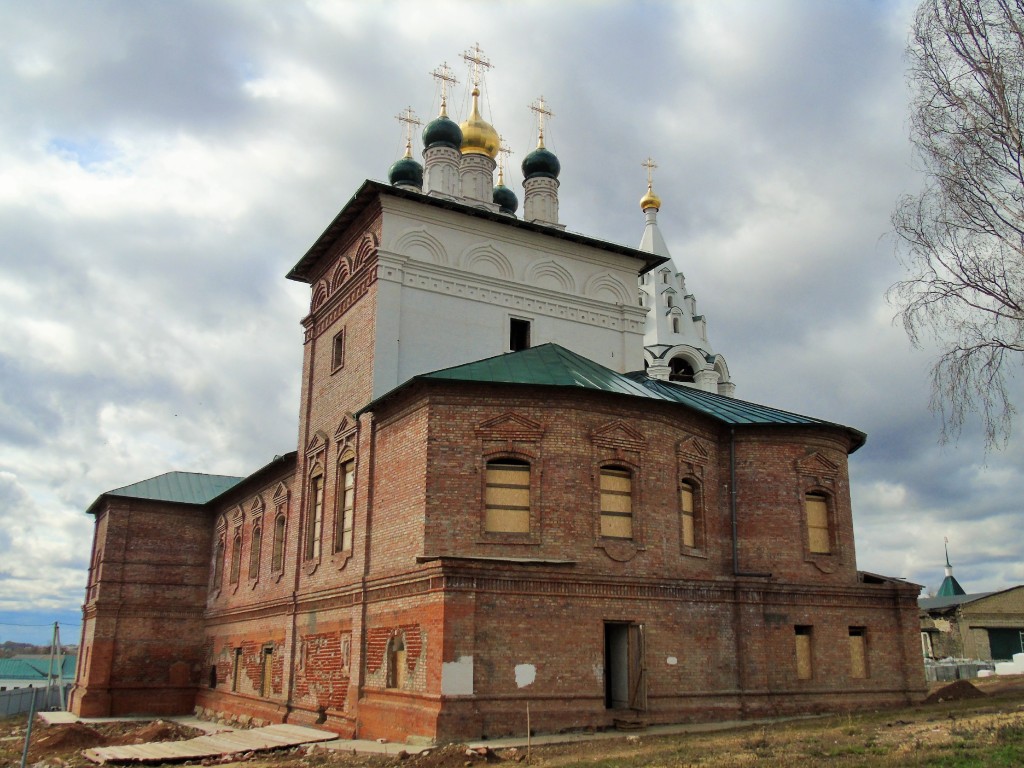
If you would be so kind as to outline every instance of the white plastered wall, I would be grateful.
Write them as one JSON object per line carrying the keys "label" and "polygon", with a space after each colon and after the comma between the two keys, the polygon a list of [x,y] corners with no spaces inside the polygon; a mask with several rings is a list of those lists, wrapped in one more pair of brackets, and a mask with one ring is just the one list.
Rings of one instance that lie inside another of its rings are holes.
{"label": "white plastered wall", "polygon": [[639,259],[403,199],[383,198],[384,218],[378,268],[374,394],[375,398],[416,375],[509,352],[509,318],[531,321],[531,347],[552,341],[618,372],[642,369],[645,310],[635,303],[637,274],[643,263]]}

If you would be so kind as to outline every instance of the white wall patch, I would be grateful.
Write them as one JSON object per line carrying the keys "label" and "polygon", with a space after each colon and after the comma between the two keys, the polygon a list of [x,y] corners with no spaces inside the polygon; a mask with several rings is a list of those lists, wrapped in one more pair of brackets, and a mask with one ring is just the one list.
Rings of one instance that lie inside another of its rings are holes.
{"label": "white wall patch", "polygon": [[522,688],[528,686],[534,682],[536,678],[536,669],[534,665],[530,664],[520,664],[515,666],[515,680],[518,688]]}
{"label": "white wall patch", "polygon": [[446,695],[473,695],[473,656],[460,656],[457,661],[442,663],[441,678],[441,694]]}
{"label": "white wall patch", "polygon": [[671,666],[674,666],[678,664],[678,660],[677,657],[673,656],[668,656],[666,660],[666,663]]}

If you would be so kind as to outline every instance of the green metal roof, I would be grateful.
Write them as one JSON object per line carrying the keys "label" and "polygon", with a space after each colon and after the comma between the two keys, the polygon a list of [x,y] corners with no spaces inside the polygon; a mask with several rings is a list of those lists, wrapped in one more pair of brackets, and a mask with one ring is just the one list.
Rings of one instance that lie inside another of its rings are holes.
{"label": "green metal roof", "polygon": [[628,378],[553,343],[549,343],[514,353],[502,355],[422,375],[417,378],[566,387],[577,387],[647,398],[659,399],[657,395],[646,391],[644,387]]}
{"label": "green metal roof", "polygon": [[958,582],[955,577],[950,574],[945,577],[935,597],[949,597],[966,595],[966,592]]}
{"label": "green metal roof", "polygon": [[[845,430],[852,440],[851,452],[862,446],[867,438],[863,432],[834,423],[650,378],[643,372],[620,374],[556,344],[550,343],[518,352],[506,354],[421,375],[410,380],[441,380],[563,387],[575,387],[680,404],[727,425],[819,425]],[[372,410],[376,404],[392,393],[388,393],[365,407],[363,411]],[[391,392],[406,386],[407,382]]]}
{"label": "green metal roof", "polygon": [[90,512],[103,497],[112,496],[199,505],[204,504],[241,482],[244,478],[228,476],[174,471],[106,492],[99,497],[89,508]]}
{"label": "green metal roof", "polygon": [[[48,657],[41,659],[37,657],[32,659],[18,658],[0,658],[0,679],[11,680],[40,681],[44,682],[47,680],[50,661]],[[65,680],[72,680],[75,674],[76,655],[65,655],[61,667]],[[56,659],[54,663],[55,675],[57,670]]]}

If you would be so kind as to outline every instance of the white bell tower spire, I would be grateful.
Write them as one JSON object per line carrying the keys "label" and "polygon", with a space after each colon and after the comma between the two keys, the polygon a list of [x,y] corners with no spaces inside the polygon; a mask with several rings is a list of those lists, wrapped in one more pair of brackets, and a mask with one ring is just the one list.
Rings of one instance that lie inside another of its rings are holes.
{"label": "white bell tower spire", "polygon": [[732,397],[735,390],[723,356],[715,353],[708,339],[706,318],[697,312],[696,297],[687,291],[685,277],[675,264],[658,226],[657,217],[662,202],[653,189],[653,170],[658,167],[650,157],[641,164],[647,169],[648,181],[647,191],[640,202],[646,221],[639,248],[670,260],[642,276],[639,281],[640,293],[644,306],[649,309],[645,325],[645,360],[649,376]]}

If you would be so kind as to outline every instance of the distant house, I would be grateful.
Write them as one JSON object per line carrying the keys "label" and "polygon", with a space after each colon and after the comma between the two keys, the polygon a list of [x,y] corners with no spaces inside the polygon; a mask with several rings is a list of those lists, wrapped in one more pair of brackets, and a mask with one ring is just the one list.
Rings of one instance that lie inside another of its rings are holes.
{"label": "distant house", "polygon": [[925,657],[936,659],[950,657],[997,661],[1011,660],[1014,654],[1024,652],[1024,584],[1000,591],[971,594],[953,594],[919,599],[922,648]]}
{"label": "distant house", "polygon": [[[50,661],[50,656],[23,656],[12,658],[0,658],[0,691],[31,687],[39,687],[47,685]],[[77,656],[72,655],[63,657],[62,671],[64,680],[70,683],[74,678]]]}

